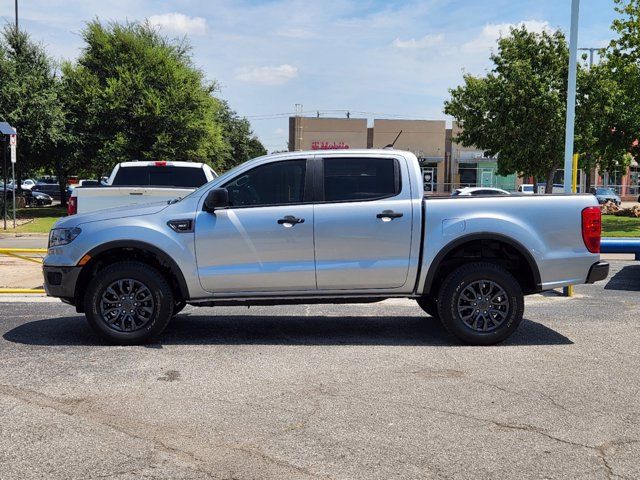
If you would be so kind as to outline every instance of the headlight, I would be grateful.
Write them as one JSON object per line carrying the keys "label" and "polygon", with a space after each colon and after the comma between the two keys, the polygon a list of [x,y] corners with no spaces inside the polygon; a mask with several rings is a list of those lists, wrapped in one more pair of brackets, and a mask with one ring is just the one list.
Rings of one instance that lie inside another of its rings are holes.
{"label": "headlight", "polygon": [[81,233],[81,229],[77,227],[68,229],[64,228],[51,229],[49,237],[49,243],[48,248],[67,244],[71,242]]}

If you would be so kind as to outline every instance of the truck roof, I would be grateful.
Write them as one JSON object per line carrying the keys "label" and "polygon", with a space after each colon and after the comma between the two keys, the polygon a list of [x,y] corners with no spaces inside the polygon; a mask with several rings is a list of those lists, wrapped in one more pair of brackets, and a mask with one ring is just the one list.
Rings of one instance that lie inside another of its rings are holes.
{"label": "truck roof", "polygon": [[347,154],[354,155],[389,154],[398,153],[402,154],[415,155],[411,152],[397,149],[366,149],[362,148],[360,149],[336,149],[314,150],[288,151],[268,154],[257,158],[262,158],[280,156],[280,157],[297,156],[302,156],[319,155],[330,154],[334,155]]}
{"label": "truck roof", "polygon": [[199,162],[177,161],[131,161],[127,162],[123,162],[119,163],[120,168],[125,167],[127,168],[132,167],[162,166],[182,167],[193,168],[201,168],[206,164]]}

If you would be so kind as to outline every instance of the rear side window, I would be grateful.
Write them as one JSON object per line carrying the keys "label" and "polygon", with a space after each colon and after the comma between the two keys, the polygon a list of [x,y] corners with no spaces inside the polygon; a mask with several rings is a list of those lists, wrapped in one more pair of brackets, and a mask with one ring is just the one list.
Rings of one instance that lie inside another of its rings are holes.
{"label": "rear side window", "polygon": [[168,187],[178,187],[197,188],[207,183],[206,175],[202,168],[197,168],[166,166],[142,166],[138,167],[121,167],[116,174],[113,183],[114,186],[145,186]]}
{"label": "rear side window", "polygon": [[323,166],[324,200],[328,202],[349,201],[360,201],[384,198],[397,195],[400,191],[400,174],[399,165],[396,159],[378,158],[328,158],[323,160]]}
{"label": "rear side window", "polygon": [[255,168],[241,175],[225,185],[229,193],[230,204],[235,207],[250,206],[266,206],[302,203],[304,199],[306,160],[302,159],[266,164]]}

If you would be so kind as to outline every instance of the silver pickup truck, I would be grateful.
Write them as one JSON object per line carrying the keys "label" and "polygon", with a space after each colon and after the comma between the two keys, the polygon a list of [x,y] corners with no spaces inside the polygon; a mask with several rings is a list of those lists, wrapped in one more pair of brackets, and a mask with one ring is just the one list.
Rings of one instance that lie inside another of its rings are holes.
{"label": "silver pickup truck", "polygon": [[300,151],[270,155],[246,162],[179,200],[61,218],[50,232],[48,253],[43,264],[46,292],[83,311],[94,330],[109,342],[134,345],[159,336],[173,316],[185,306],[254,305],[375,302],[394,297],[413,298],[430,316],[439,318],[448,331],[464,343],[490,345],[505,339],[518,327],[523,315],[525,295],[574,284],[589,283],[606,278],[610,266],[599,259],[601,213],[593,195],[508,196],[425,198],[419,162],[412,153],[393,150]]}

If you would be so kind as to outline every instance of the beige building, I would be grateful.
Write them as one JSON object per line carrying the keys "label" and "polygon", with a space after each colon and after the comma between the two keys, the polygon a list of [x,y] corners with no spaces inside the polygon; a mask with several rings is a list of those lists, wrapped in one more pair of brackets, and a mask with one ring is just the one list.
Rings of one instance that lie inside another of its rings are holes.
{"label": "beige building", "polygon": [[367,148],[367,119],[334,118],[289,117],[289,150],[302,150],[341,149]]}
{"label": "beige building", "polygon": [[418,157],[423,171],[426,192],[445,192],[446,167],[445,156],[446,146],[445,142],[446,124],[445,120],[401,120],[375,119],[373,129],[373,148],[382,148],[393,143],[400,132],[402,132],[395,143],[394,148],[411,151]]}
{"label": "beige building", "polygon": [[418,157],[423,174],[425,192],[435,194],[445,194],[463,186],[490,186],[503,188],[507,190],[515,190],[519,182],[515,175],[504,177],[496,175],[497,159],[484,157],[484,152],[475,148],[464,147],[452,140],[460,133],[460,126],[454,121],[451,128],[447,128],[444,120],[375,119],[371,128],[365,118],[323,118],[297,116],[289,118],[289,150],[351,149],[358,148],[382,148],[393,143],[397,136],[402,131],[394,146],[397,149],[410,151]]}

